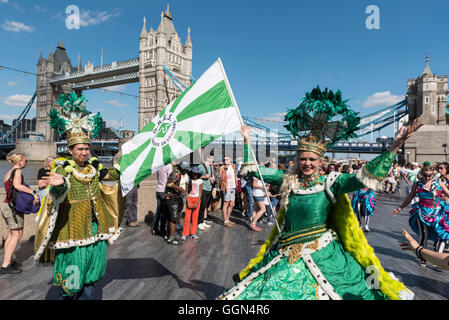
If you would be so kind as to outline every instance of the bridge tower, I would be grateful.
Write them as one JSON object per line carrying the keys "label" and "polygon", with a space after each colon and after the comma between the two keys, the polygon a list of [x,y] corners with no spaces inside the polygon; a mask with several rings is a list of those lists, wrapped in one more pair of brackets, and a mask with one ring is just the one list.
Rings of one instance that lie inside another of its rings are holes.
{"label": "bridge tower", "polygon": [[57,75],[76,70],[72,65],[70,60],[67,55],[65,48],[61,40],[53,54],[51,49],[47,59],[44,58],[41,51],[39,59],[37,63],[36,82],[36,131],[43,135],[45,141],[54,141],[55,139],[54,134],[48,123],[49,119],[48,114],[53,107],[57,105],[56,100],[60,93],[68,93],[71,88],[67,85],[52,86],[49,82],[52,76]]}
{"label": "bridge tower", "polygon": [[139,49],[139,119],[138,130],[140,130],[156,115],[168,104],[176,98],[181,92],[176,87],[164,70],[164,64],[187,88],[191,82],[190,78],[192,71],[192,45],[189,27],[186,41],[183,45],[173,23],[172,17],[168,6],[166,11],[161,13],[161,21],[156,31],[151,28],[147,32],[146,21],[144,17],[142,30],[139,39],[140,44]]}
{"label": "bridge tower", "polygon": [[443,145],[449,145],[449,128],[446,122],[445,110],[447,105],[448,85],[448,76],[438,76],[431,71],[429,64],[429,57],[427,54],[426,59],[426,64],[423,72],[418,78],[407,80],[407,94],[409,117],[410,122],[418,117],[424,125],[415,136],[406,141],[404,149],[404,155],[405,161],[418,162],[430,161],[434,163],[438,161],[448,161],[448,150]]}

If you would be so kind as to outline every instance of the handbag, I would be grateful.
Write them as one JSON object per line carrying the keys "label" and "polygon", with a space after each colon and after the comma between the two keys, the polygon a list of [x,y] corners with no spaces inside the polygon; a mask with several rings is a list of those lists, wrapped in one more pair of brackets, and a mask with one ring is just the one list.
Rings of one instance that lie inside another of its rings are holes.
{"label": "handbag", "polygon": [[[11,184],[7,194],[11,194],[11,198],[8,203],[11,208],[20,213],[26,214],[30,214],[37,213],[40,208],[40,201],[33,205],[34,199],[34,195],[24,192],[16,190],[13,185],[13,181],[15,173],[14,169],[10,177]],[[22,177],[22,185],[29,187],[26,183],[25,184]]]}

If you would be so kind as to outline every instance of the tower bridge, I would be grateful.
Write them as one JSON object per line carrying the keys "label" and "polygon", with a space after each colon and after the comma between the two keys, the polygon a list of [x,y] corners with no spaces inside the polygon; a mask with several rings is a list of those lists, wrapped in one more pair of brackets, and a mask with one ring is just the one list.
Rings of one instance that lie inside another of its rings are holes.
{"label": "tower bridge", "polygon": [[[79,93],[88,90],[135,82],[139,82],[138,129],[139,131],[157,114],[192,83],[192,63],[193,49],[189,27],[184,43],[176,30],[168,6],[166,11],[161,13],[161,20],[156,30],[147,29],[145,17],[139,39],[139,56],[121,61],[115,61],[105,65],[95,66],[89,62],[83,67],[79,55],[77,66],[73,66],[62,41],[58,44],[54,53],[50,50],[48,57],[44,58],[41,51],[37,64],[36,81],[36,92],[14,125],[5,132],[0,132],[0,156],[15,145],[14,133],[29,111],[32,103],[36,99],[36,122],[34,135],[40,143],[36,150],[47,150],[36,155],[43,158],[48,154],[64,151],[64,141],[57,142],[59,138],[49,125],[49,113],[52,108],[59,108],[56,102],[58,95],[72,91]],[[406,121],[419,117],[424,120],[425,125],[420,131],[419,137],[412,138],[404,147],[408,161],[436,160],[446,153],[445,145],[449,145],[449,134],[445,119],[445,108],[447,103],[448,85],[448,76],[438,76],[431,72],[427,56],[426,65],[421,77],[407,80],[407,98],[394,105],[376,111],[363,117],[357,133],[361,138],[371,135],[370,143],[357,141],[338,143],[329,150],[333,153],[381,153],[385,148],[385,143],[373,142],[373,134],[392,124],[395,132]],[[295,142],[287,133],[277,135],[275,144],[258,135],[258,143],[268,150],[290,151],[295,150]],[[257,130],[270,130],[247,117],[243,117],[244,123]],[[95,142],[114,151],[118,142],[103,142]],[[235,141],[231,140],[216,143],[235,148]],[[17,152],[29,151],[25,140],[20,142],[23,149]]]}

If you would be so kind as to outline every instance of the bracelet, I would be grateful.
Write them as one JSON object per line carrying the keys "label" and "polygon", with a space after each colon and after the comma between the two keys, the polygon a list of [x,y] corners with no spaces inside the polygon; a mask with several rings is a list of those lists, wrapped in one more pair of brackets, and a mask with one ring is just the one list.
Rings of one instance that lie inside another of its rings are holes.
{"label": "bracelet", "polygon": [[415,251],[416,256],[421,260],[424,260],[421,254],[422,249],[424,248],[423,246],[419,246]]}

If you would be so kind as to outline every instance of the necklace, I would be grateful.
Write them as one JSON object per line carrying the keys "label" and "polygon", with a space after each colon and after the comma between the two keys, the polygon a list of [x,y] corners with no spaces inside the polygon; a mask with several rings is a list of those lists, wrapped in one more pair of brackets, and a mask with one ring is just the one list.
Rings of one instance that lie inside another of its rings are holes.
{"label": "necklace", "polygon": [[314,173],[314,174],[307,176],[300,175],[298,181],[297,188],[302,189],[306,189],[310,187],[312,187],[317,184],[322,184],[322,182],[318,180],[321,176],[322,175],[318,172]]}

